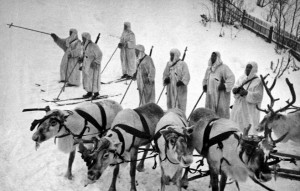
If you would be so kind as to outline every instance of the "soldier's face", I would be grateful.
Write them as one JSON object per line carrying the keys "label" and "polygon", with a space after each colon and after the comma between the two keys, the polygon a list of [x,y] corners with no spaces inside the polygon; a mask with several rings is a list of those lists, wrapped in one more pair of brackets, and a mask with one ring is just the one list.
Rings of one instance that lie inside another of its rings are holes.
{"label": "soldier's face", "polygon": [[72,31],[69,31],[69,36],[73,35],[72,34]]}
{"label": "soldier's face", "polygon": [[86,40],[86,38],[82,37],[83,44],[85,44]]}
{"label": "soldier's face", "polygon": [[124,25],[124,30],[127,30],[128,28],[128,26],[126,25]]}
{"label": "soldier's face", "polygon": [[251,64],[247,64],[245,71],[245,73],[248,77],[251,71],[253,66]]}
{"label": "soldier's face", "polygon": [[217,58],[217,55],[214,51],[211,56],[211,63],[214,64],[215,63]]}
{"label": "soldier's face", "polygon": [[135,49],[135,54],[137,58],[139,55],[139,50]]}
{"label": "soldier's face", "polygon": [[170,53],[170,61],[174,61],[174,55],[175,57],[174,53]]}

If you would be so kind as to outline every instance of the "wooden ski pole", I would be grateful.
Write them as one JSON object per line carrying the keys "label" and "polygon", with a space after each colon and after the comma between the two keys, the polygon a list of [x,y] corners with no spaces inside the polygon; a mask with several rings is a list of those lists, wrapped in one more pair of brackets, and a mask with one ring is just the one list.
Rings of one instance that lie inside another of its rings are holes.
{"label": "wooden ski pole", "polygon": [[55,100],[59,100],[59,97],[64,90],[66,86],[67,82],[72,74],[72,73],[76,67],[79,62],[78,61],[72,69],[71,72],[67,78],[62,88],[61,89],[61,90],[58,95],[56,99],[55,97]]}
{"label": "wooden ski pole", "polygon": [[9,27],[10,29],[12,27],[19,28],[27,30],[36,32],[48,35],[51,35],[51,33],[49,33],[41,31],[28,28],[15,25],[12,23],[11,24],[7,24]]}
{"label": "wooden ski pole", "polygon": [[105,66],[101,72],[101,75],[103,73],[106,68],[108,64],[111,60],[118,48],[117,46],[116,48],[109,59]]}
{"label": "wooden ski pole", "polygon": [[196,103],[193,108],[187,120],[188,122],[189,120],[191,116],[191,115],[195,109],[197,105],[201,99],[204,93],[204,91],[202,91],[202,92]]}
{"label": "wooden ski pole", "polygon": [[130,87],[133,80],[132,78],[131,80],[122,98],[120,102],[120,105],[122,103],[129,89],[129,87]]}

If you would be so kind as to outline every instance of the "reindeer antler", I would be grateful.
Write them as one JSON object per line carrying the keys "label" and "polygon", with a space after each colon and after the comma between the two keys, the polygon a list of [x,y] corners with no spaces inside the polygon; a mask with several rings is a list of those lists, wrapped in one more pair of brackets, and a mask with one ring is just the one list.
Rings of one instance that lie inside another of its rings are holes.
{"label": "reindeer antler", "polygon": [[292,105],[294,104],[296,100],[296,96],[294,88],[292,82],[291,84],[288,78],[286,78],[286,82],[289,88],[292,95],[292,100],[291,102],[287,101],[285,102],[289,103],[284,107],[279,109],[280,110],[275,111],[275,113],[283,112],[284,111],[290,108],[291,107],[296,107]]}
{"label": "reindeer antler", "polygon": [[256,104],[256,108],[260,111],[267,113],[268,113],[269,110],[271,113],[275,113],[273,109],[274,103],[279,100],[279,98],[275,99],[274,98],[271,93],[271,92],[275,85],[277,80],[276,81],[276,77],[274,80],[270,88],[268,88],[266,83],[265,80],[265,79],[268,75],[265,77],[264,78],[261,74],[260,76],[261,80],[264,87],[269,97],[270,97],[271,103],[267,105],[268,109],[268,111],[264,109],[259,108]]}

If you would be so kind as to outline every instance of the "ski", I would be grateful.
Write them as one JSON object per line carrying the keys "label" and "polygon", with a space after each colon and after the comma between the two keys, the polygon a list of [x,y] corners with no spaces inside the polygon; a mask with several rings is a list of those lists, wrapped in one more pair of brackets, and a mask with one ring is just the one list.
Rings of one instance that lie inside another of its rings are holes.
{"label": "ski", "polygon": [[67,103],[56,103],[57,106],[60,106],[73,105],[81,103],[90,101],[94,101],[104,99],[106,99],[110,97],[113,97],[121,95],[122,94],[117,94],[113,95],[103,95],[96,97],[98,98],[93,98],[92,100],[92,98],[81,100],[83,101],[79,101]]}
{"label": "ski", "polygon": [[54,100],[51,100],[41,99],[46,102],[52,102],[54,103],[66,101],[78,100],[85,99],[87,98],[79,97],[75,97],[77,98],[72,98],[62,99],[56,100],[56,98],[52,99]]}
{"label": "ski", "polygon": [[101,82],[104,84],[109,84],[121,82],[128,80],[129,80],[131,79],[124,78],[120,78],[118,79],[106,82]]}

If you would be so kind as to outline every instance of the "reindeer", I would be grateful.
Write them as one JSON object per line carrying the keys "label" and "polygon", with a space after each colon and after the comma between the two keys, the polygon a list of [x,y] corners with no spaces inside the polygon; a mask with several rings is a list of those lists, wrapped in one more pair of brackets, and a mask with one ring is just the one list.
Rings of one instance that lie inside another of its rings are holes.
{"label": "reindeer", "polygon": [[[215,191],[219,190],[219,186],[221,191],[225,189],[227,177],[230,177],[236,181],[237,187],[239,181],[245,181],[249,175],[254,181],[260,180],[261,181],[269,181],[271,178],[271,172],[266,162],[267,156],[271,147],[267,147],[268,144],[263,140],[257,138],[248,137],[248,132],[250,127],[245,131],[243,136],[239,129],[238,125],[229,119],[220,118],[210,110],[203,108],[199,108],[192,113],[190,123],[192,131],[192,144],[196,151],[204,157],[206,158],[209,166],[212,190]],[[219,184],[218,175],[221,174],[220,185]]]}
{"label": "reindeer", "polygon": [[154,139],[156,151],[159,153],[160,164],[161,168],[161,191],[165,191],[165,185],[169,185],[171,181],[172,183],[177,185],[177,190],[181,191],[181,187],[187,187],[187,180],[182,180],[182,175],[183,167],[186,167],[192,164],[193,160],[193,149],[188,149],[191,148],[191,140],[190,135],[186,127],[187,123],[186,118],[183,112],[179,109],[170,109],[161,119],[158,123],[155,132]]}
{"label": "reindeer", "polygon": [[72,179],[72,166],[75,156],[76,147],[74,145],[74,138],[79,138],[83,136],[90,138],[97,135],[102,136],[111,126],[112,122],[115,117],[122,109],[121,105],[114,101],[110,100],[99,101],[101,102],[91,103],[86,103],[78,107],[73,110],[60,110],[56,109],[52,110],[49,109],[46,113],[46,116],[39,120],[34,120],[31,127],[31,132],[38,125],[36,132],[32,135],[32,140],[36,142],[36,150],[41,143],[48,140],[53,137],[58,138],[58,146],[59,150],[65,153],[69,153],[69,159],[67,171],[65,175],[68,179]]}
{"label": "reindeer", "polygon": [[87,149],[81,142],[79,147],[82,157],[86,161],[88,168],[88,178],[86,186],[93,183],[100,178],[105,169],[110,165],[116,165],[113,174],[113,179],[109,191],[116,191],[116,181],[119,170],[119,164],[121,163],[130,162],[131,191],[136,191],[135,179],[136,169],[137,153],[139,147],[150,143],[154,134],[157,123],[164,114],[163,110],[157,105],[153,103],[149,103],[135,109],[125,109],[117,114],[113,122],[112,129],[107,132],[106,136],[102,137],[93,150]]}
{"label": "reindeer", "polygon": [[[270,105],[267,105],[268,109],[261,109],[257,106],[258,110],[266,113],[263,119],[258,126],[257,131],[261,132],[264,131],[265,133],[265,137],[269,137],[273,142],[275,144],[281,141],[284,142],[291,140],[295,142],[300,143],[300,112],[299,107],[292,106],[296,100],[296,96],[293,85],[286,77],[286,82],[288,86],[292,96],[292,102],[286,101],[287,105],[275,111],[273,109],[274,103],[280,99],[274,99],[271,92],[274,87],[276,83],[276,77],[269,89],[266,83],[261,75],[262,82],[265,89],[267,93],[270,98]],[[295,110],[285,115],[280,113],[291,109]],[[278,139],[274,141],[271,136],[272,130]]]}

